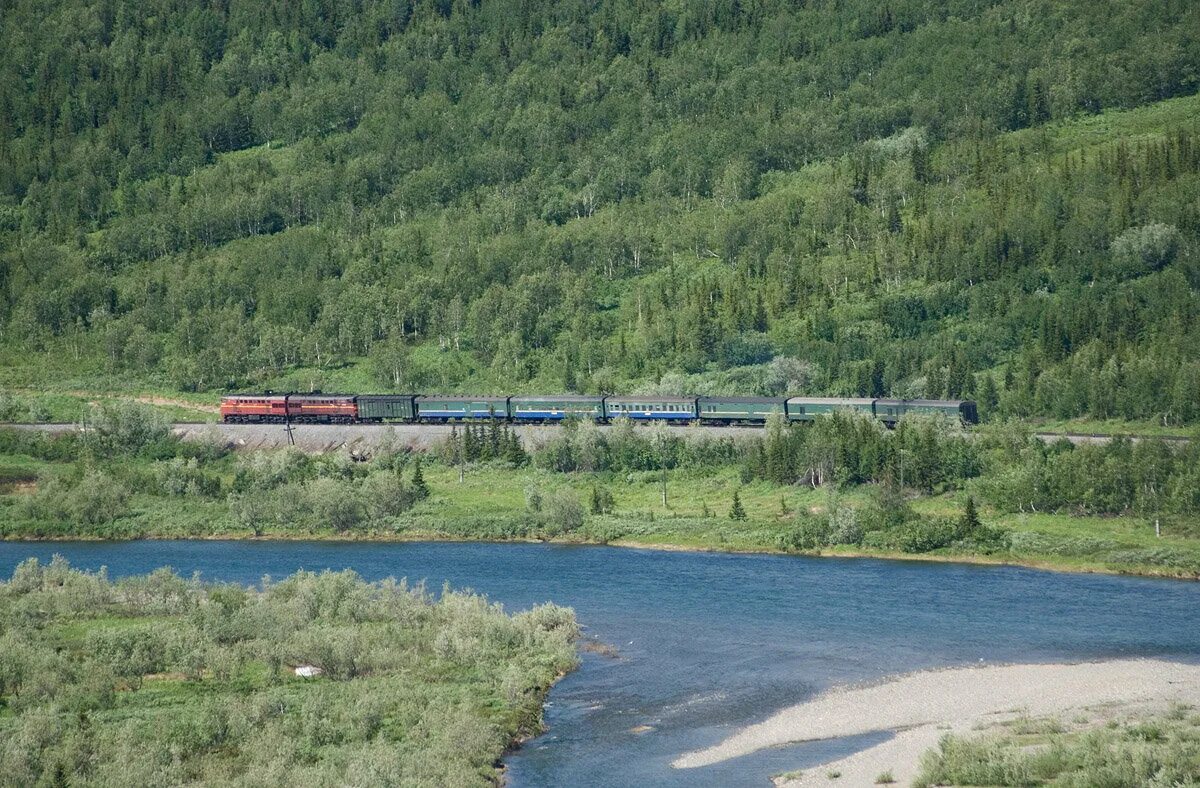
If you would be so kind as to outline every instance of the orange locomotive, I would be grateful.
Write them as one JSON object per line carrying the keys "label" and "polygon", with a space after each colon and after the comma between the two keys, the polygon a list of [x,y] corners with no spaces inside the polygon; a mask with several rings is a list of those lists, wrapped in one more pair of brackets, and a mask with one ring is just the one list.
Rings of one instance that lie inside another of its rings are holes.
{"label": "orange locomotive", "polygon": [[229,423],[283,423],[289,421],[296,423],[324,423],[347,424],[357,421],[358,412],[354,397],[350,395],[322,394],[292,394],[286,395],[262,394],[226,396],[221,399],[220,409],[221,421]]}

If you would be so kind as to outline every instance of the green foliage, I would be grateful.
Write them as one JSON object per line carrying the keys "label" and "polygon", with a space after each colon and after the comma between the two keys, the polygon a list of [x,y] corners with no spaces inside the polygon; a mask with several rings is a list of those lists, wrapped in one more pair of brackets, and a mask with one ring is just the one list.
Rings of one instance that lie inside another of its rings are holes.
{"label": "green foliage", "polygon": [[[0,588],[0,760],[6,784],[51,784],[68,776],[71,783],[99,785],[205,783],[492,785],[498,777],[495,765],[505,746],[540,729],[542,697],[551,683],[576,663],[573,642],[580,632],[572,610],[547,604],[510,617],[480,597],[444,589],[439,598],[395,580],[367,584],[352,573],[300,573],[257,589],[186,581],[165,570],[112,583],[103,575],[74,571],[58,558],[46,565],[26,560]],[[294,666],[319,667],[321,676],[306,680],[293,675]]]}
{"label": "green foliage", "polygon": [[1177,714],[1146,720],[1121,720],[1107,726],[1079,732],[1065,732],[1055,723],[1025,732],[1020,730],[969,737],[946,735],[937,748],[922,756],[921,771],[913,785],[924,787],[938,785],[976,785],[1017,786],[1050,784],[1067,786],[1100,785],[1188,785],[1200,779],[1200,726],[1194,716],[1190,720]]}
{"label": "green foliage", "polygon": [[1074,445],[1065,439],[1048,445],[1011,425],[987,436],[990,469],[976,483],[981,497],[1003,511],[1046,511],[1065,510],[1077,513],[1115,514],[1134,513],[1155,516],[1174,513],[1190,518],[1200,514],[1200,500],[1196,496],[1200,447],[1196,441],[1182,443],[1150,438],[1134,442],[1120,437],[1100,445]]}
{"label": "green foliage", "polygon": [[595,515],[604,514],[611,514],[615,506],[615,499],[611,492],[607,487],[600,485],[593,485],[591,491],[589,503],[590,513]]}
{"label": "green foliage", "polygon": [[96,526],[108,525],[129,512],[130,492],[126,486],[101,470],[79,470],[54,476],[39,486],[37,493],[23,502],[26,516],[36,519],[66,522],[86,533]]}
{"label": "green foliage", "polygon": [[339,480],[325,477],[314,480],[305,484],[305,499],[317,522],[331,527],[336,531],[340,532],[348,530],[359,524],[365,516],[364,508],[356,487]]}
{"label": "green foliage", "polygon": [[688,439],[659,429],[643,429],[634,426],[629,419],[619,418],[612,429],[604,430],[589,422],[569,422],[560,433],[553,436],[533,452],[533,462],[538,467],[561,472],[645,471],[681,468],[711,468],[737,461],[742,448],[731,438]]}
{"label": "green foliage", "polygon": [[221,491],[221,480],[219,476],[205,471],[196,458],[185,459],[181,457],[176,457],[158,466],[157,470],[162,488],[168,495],[183,496],[217,497]]}
{"label": "green foliage", "polygon": [[178,441],[170,432],[170,423],[156,410],[129,401],[109,401],[93,408],[84,423],[83,444],[86,449],[101,457],[108,457],[146,453],[167,456],[173,455]]}
{"label": "green foliage", "polygon": [[800,517],[795,526],[781,536],[779,542],[779,548],[786,551],[810,551],[819,549],[832,543],[831,529],[828,523],[817,518]]}
{"label": "green foliage", "polygon": [[851,484],[887,481],[926,490],[942,485],[954,484],[979,474],[981,463],[977,449],[961,427],[943,418],[905,416],[892,431],[867,414],[847,410],[807,423],[788,425],[775,421],[767,426],[765,439],[743,454],[746,479],[760,478],[780,484],[808,481],[817,484],[836,482]]}
{"label": "green foliage", "polygon": [[450,464],[500,461],[512,467],[519,467],[529,462],[529,457],[515,431],[506,423],[493,420],[486,424],[469,422],[461,425],[452,425],[451,433],[436,450],[442,460]]}

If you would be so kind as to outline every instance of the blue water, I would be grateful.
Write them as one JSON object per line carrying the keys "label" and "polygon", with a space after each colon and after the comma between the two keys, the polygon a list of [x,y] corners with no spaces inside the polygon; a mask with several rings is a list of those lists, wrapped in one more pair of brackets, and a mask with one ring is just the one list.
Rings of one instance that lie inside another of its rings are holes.
{"label": "blue water", "polygon": [[993,662],[1088,659],[1149,654],[1200,661],[1200,584],[1178,581],[1052,573],[1020,568],[871,560],[662,552],[600,547],[572,547],[526,544],[432,543],[387,544],[146,541],[127,543],[0,543],[0,576],[7,577],[18,562],[31,555],[46,560],[58,552],[79,568],[107,567],[113,577],[169,566],[185,576],[197,571],[206,579],[256,583],[264,574],[279,577],[300,569],[351,568],[370,579],[393,576],[475,589],[515,611],[548,600],[574,607],[589,635],[617,648],[617,657],[585,653],[582,667],[552,689],[546,715],[549,731],[506,759],[513,786],[612,785],[765,785],[769,774],[810,766],[880,741],[887,733],[776,748],[699,770],[675,771],[668,764],[681,753],[715,743],[736,730],[836,683],[867,680],[921,668]]}

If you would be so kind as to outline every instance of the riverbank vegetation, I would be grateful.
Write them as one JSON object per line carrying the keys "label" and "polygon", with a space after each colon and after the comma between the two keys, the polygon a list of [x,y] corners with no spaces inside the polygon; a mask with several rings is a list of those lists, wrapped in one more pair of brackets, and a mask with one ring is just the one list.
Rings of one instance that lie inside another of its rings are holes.
{"label": "riverbank vegetation", "polygon": [[511,432],[495,426],[465,425],[432,451],[418,455],[385,443],[368,453],[307,455],[295,450],[233,452],[211,445],[178,441],[154,414],[128,404],[96,408],[88,432],[57,436],[0,429],[0,535],[6,538],[92,538],[183,537],[543,539],[714,549],[957,558],[1200,577],[1200,444],[1152,440],[1076,446],[1064,441],[1047,444],[1013,423],[968,433],[952,423],[924,417],[908,420],[891,430],[847,412],[808,426],[773,425],[754,437],[702,437],[681,430],[569,424],[544,444],[526,449]]}
{"label": "riverbank vegetation", "polygon": [[540,729],[542,699],[549,686],[576,662],[573,642],[579,631],[571,610],[547,604],[512,616],[478,596],[444,589],[437,596],[402,581],[365,582],[352,572],[300,573],[253,588],[183,579],[166,570],[119,580],[73,570],[58,558],[46,566],[29,558],[0,587],[0,785],[241,783],[245,784],[494,785],[502,750]]}
{"label": "riverbank vegetation", "polygon": [[1118,718],[1099,725],[1085,717],[1067,723],[1054,718],[1018,720],[995,731],[967,736],[947,735],[936,749],[923,755],[921,770],[913,785],[919,788],[947,785],[1025,786],[1034,785],[1188,785],[1200,780],[1200,715],[1192,708],[1179,704],[1163,715]]}

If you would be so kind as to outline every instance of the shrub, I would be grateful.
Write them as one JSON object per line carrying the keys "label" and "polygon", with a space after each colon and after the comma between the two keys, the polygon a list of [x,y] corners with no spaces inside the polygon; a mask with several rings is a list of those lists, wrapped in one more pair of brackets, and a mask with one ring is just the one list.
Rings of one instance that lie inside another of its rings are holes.
{"label": "shrub", "polygon": [[856,545],[861,543],[864,535],[864,529],[859,523],[858,512],[854,507],[836,504],[831,507],[828,522],[828,529],[827,542],[832,545]]}
{"label": "shrub", "polygon": [[326,525],[339,532],[349,530],[360,523],[364,516],[364,507],[359,497],[357,488],[343,481],[329,478],[319,478],[308,483],[305,487],[305,498],[319,526]]}
{"label": "shrub", "polygon": [[1159,270],[1170,264],[1177,257],[1182,241],[1180,233],[1176,227],[1159,223],[1153,223],[1127,229],[1114,240],[1111,249],[1112,258],[1118,274],[1125,276],[1137,276],[1153,271]]}
{"label": "shrub", "polygon": [[159,411],[130,401],[115,401],[103,403],[92,408],[86,420],[89,430],[84,433],[84,443],[91,450],[101,456],[152,454],[159,456],[174,456],[179,441],[171,434],[169,423]]}
{"label": "shrub", "polygon": [[614,497],[608,488],[600,485],[593,485],[591,492],[590,505],[591,514],[607,514],[612,513],[615,504]]}
{"label": "shrub", "polygon": [[396,516],[410,509],[416,501],[413,491],[407,487],[397,472],[383,471],[370,474],[361,484],[361,497],[369,516],[375,520]]}
{"label": "shrub", "polygon": [[957,522],[940,518],[917,520],[906,524],[898,529],[895,537],[898,548],[907,553],[923,553],[947,547],[957,539]]}
{"label": "shrub", "polygon": [[537,514],[542,511],[544,501],[542,494],[539,489],[531,485],[525,488],[525,493],[526,509],[531,513]]}
{"label": "shrub", "polygon": [[230,495],[228,501],[231,515],[238,526],[251,531],[255,537],[261,536],[265,527],[273,521],[277,513],[270,495],[264,492],[249,492]]}
{"label": "shrub", "polygon": [[219,477],[207,473],[200,468],[199,463],[195,458],[187,459],[176,457],[164,463],[159,463],[155,469],[160,488],[169,495],[178,496],[213,497],[219,495],[221,484]]}
{"label": "shrub", "polygon": [[547,522],[552,527],[568,533],[577,530],[583,526],[585,519],[585,509],[577,496],[569,490],[561,490],[549,496],[545,503],[544,514]]}
{"label": "shrub", "polygon": [[782,536],[780,541],[782,549],[789,550],[813,550],[830,544],[830,529],[827,522],[818,518],[804,517],[798,517],[796,525]]}
{"label": "shrub", "polygon": [[65,501],[66,512],[72,521],[92,525],[111,523],[128,512],[129,493],[125,486],[103,472],[89,470],[68,494]]}
{"label": "shrub", "polygon": [[293,447],[275,452],[251,452],[238,455],[238,459],[233,488],[238,492],[254,489],[264,490],[276,488],[289,483],[302,482],[315,477],[315,468],[312,458]]}

